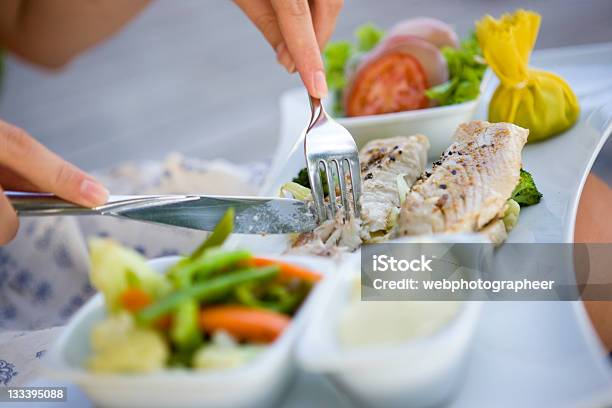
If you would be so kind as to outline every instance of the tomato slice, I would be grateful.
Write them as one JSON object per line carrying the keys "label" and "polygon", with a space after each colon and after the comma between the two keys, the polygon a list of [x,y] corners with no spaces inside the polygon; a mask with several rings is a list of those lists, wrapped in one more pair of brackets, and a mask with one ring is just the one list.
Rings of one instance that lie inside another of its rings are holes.
{"label": "tomato slice", "polygon": [[358,116],[397,112],[424,108],[428,106],[428,100],[425,94],[427,87],[427,78],[421,65],[417,59],[406,53],[397,51],[386,53],[360,67],[356,73],[354,80],[347,93],[345,106],[347,116]]}

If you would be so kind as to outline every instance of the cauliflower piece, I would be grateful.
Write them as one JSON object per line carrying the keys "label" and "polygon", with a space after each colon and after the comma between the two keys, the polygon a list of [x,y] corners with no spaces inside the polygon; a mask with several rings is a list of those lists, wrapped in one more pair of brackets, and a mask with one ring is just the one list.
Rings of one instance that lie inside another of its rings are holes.
{"label": "cauliflower piece", "polygon": [[90,280],[96,289],[103,293],[108,311],[112,313],[120,311],[119,297],[129,286],[136,286],[148,293],[155,299],[169,292],[171,286],[164,276],[156,272],[146,263],[146,259],[134,250],[123,247],[115,241],[108,239],[95,238],[89,241],[90,259]]}
{"label": "cauliflower piece", "polygon": [[219,331],[214,334],[211,344],[203,346],[196,352],[193,358],[193,367],[197,369],[225,369],[237,367],[246,363],[258,356],[261,351],[265,350],[266,346],[256,345],[239,345],[230,335],[223,331]]}
{"label": "cauliflower piece", "polygon": [[90,370],[96,372],[119,373],[140,373],[156,371],[164,367],[169,355],[169,351],[165,341],[159,333],[151,329],[137,327],[128,313],[121,313],[109,317],[95,325],[91,332],[91,346],[94,354],[87,360],[87,365]]}
{"label": "cauliflower piece", "polygon": [[504,210],[503,221],[506,231],[509,232],[515,227],[518,222],[519,217],[520,213],[520,206],[518,202],[513,199],[508,199],[505,206]]}

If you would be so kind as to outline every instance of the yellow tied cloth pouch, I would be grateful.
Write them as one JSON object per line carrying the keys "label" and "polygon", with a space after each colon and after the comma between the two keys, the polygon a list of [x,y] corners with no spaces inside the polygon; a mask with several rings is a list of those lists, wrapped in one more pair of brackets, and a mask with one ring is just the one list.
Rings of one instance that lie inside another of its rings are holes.
{"label": "yellow tied cloth pouch", "polygon": [[573,125],[578,118],[580,109],[577,97],[564,79],[550,72],[528,68],[529,58],[536,41],[541,19],[540,15],[531,11],[519,10],[512,14],[505,14],[498,21],[490,16],[486,16],[476,23],[476,34],[486,60],[501,82],[494,93],[489,105],[489,122],[510,122],[530,130],[528,142],[542,140],[564,131]]}

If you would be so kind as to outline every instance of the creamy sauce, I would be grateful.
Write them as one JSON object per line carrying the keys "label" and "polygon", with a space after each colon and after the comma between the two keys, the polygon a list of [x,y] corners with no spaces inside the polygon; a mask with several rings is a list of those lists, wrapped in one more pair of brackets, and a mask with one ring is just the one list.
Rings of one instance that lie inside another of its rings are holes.
{"label": "creamy sauce", "polygon": [[360,295],[359,280],[356,280],[349,302],[344,307],[340,315],[338,331],[339,340],[341,345],[348,348],[388,344],[399,344],[414,338],[425,337],[433,334],[451,321],[458,313],[463,303],[452,301],[361,301]]}

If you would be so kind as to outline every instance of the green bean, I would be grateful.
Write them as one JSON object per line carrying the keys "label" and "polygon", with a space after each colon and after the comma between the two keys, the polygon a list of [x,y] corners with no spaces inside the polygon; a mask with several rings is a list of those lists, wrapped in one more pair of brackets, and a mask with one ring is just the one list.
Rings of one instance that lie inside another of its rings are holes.
{"label": "green bean", "polygon": [[235,289],[234,294],[238,302],[247,306],[271,310],[281,313],[291,314],[302,299],[301,295],[292,293],[283,286],[275,284],[270,285],[265,288],[263,293],[256,294],[252,283],[248,283],[239,286]]}
{"label": "green bean", "polygon": [[238,286],[235,290],[234,293],[238,302],[245,305],[255,307],[261,307],[261,302],[253,292],[252,284],[249,283]]}
{"label": "green bean", "polygon": [[229,208],[220,220],[206,240],[194,251],[187,257],[178,262],[168,270],[168,276],[177,282],[179,287],[189,284],[191,275],[184,277],[179,277],[182,273],[180,270],[193,268],[192,262],[197,260],[209,249],[216,247],[220,247],[231,233],[233,229],[234,212],[234,208]]}
{"label": "green bean", "polygon": [[245,250],[228,251],[220,248],[210,248],[204,252],[202,256],[195,260],[190,259],[172,271],[172,276],[178,284],[179,287],[185,287],[191,284],[194,277],[203,278],[221,270],[232,266],[240,262],[248,259],[252,256],[250,252]]}
{"label": "green bean", "polygon": [[249,282],[265,280],[278,275],[279,271],[279,267],[275,265],[273,266],[247,269],[211,278],[210,280],[187,287],[166,297],[142,310],[136,314],[137,321],[144,324],[150,323],[165,314],[173,310],[185,300],[192,299],[199,301],[211,300],[219,296],[231,293],[236,286]]}
{"label": "green bean", "polygon": [[273,295],[278,298],[278,302],[277,311],[285,313],[290,314],[294,311],[298,303],[302,300],[299,294],[291,293],[284,287],[279,285],[274,285],[270,287],[270,295]]}
{"label": "green bean", "polygon": [[188,257],[193,260],[199,257],[209,248],[221,246],[232,232],[234,227],[234,221],[235,213],[234,209],[230,207],[219,221],[212,232],[200,246]]}
{"label": "green bean", "polygon": [[192,299],[188,299],[177,306],[174,312],[170,334],[171,339],[182,349],[187,349],[192,348],[200,342],[200,333],[198,329],[198,319],[199,307],[197,302]]}

